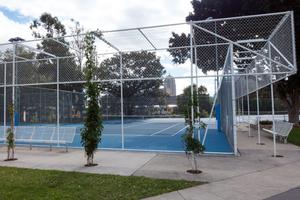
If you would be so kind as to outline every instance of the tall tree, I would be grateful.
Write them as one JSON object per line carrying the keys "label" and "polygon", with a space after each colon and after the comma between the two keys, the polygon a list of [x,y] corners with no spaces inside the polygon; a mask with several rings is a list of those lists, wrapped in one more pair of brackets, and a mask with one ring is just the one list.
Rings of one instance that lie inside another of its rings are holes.
{"label": "tall tree", "polygon": [[[288,0],[280,0],[276,1],[268,0],[242,0],[238,1],[234,0],[192,0],[193,11],[186,17],[186,21],[191,21],[204,20],[208,18],[222,18],[246,15],[285,11],[293,10],[295,19],[295,29],[296,33],[300,32],[300,1]],[[299,115],[300,103],[299,99],[300,93],[300,88],[296,86],[300,85],[300,74],[298,69],[297,74],[289,77],[288,80],[283,80],[276,84],[276,88],[282,100],[286,101],[289,117],[289,121],[293,123],[299,123]],[[171,55],[174,54],[177,56],[173,56],[173,61],[176,62],[180,61],[183,62],[189,57],[189,49],[185,50],[177,50],[180,52],[171,52]],[[178,42],[185,43],[190,36],[186,34],[179,35],[174,33],[170,40],[170,46],[176,46]],[[204,73],[209,70],[203,62],[197,66],[200,67]],[[296,35],[296,47],[299,47],[300,43],[300,33]],[[298,66],[300,61],[300,51],[296,51]],[[207,61],[212,61],[212,59],[203,59]],[[216,68],[211,68],[211,70],[216,70]],[[214,39],[212,37],[206,40]],[[244,29],[248,27],[240,27]]]}
{"label": "tall tree", "polygon": [[[70,51],[70,43],[63,37],[67,34],[65,26],[60,21],[57,17],[53,17],[50,13],[44,13],[37,19],[33,20],[30,26],[30,28],[34,37],[42,40],[41,44],[38,44],[38,48],[44,51],[54,55],[58,57],[71,57],[59,59],[60,73],[60,80],[63,81],[77,80],[83,77],[82,75],[81,68],[79,64],[74,57],[77,55]],[[47,74],[48,78],[52,80],[56,80],[56,59],[51,59],[53,60],[47,59],[40,62],[39,71],[40,75]],[[52,57],[43,53],[39,53],[37,57],[38,59],[46,58],[50,58]],[[82,88],[73,88],[80,91]]]}
{"label": "tall tree", "polygon": [[[195,115],[195,118],[200,117],[207,117],[207,116],[210,111],[212,105],[210,100],[209,95],[207,92],[207,88],[203,86],[199,86],[198,88],[198,92],[197,91],[196,85],[193,85],[193,107]],[[177,101],[178,109],[179,113],[184,115],[186,119],[187,118],[190,119],[191,107],[192,104],[191,99],[191,86],[189,86],[185,88],[184,87],[183,94],[177,96]],[[197,111],[197,107],[199,107],[199,112]],[[197,93],[198,94],[198,98],[197,95]]]}
{"label": "tall tree", "polygon": [[103,128],[101,112],[99,102],[100,92],[100,88],[98,83],[92,81],[95,80],[96,66],[95,45],[94,47],[95,37],[93,33],[90,33],[85,36],[85,54],[86,60],[84,72],[85,77],[86,81],[85,88],[86,113],[86,117],[84,123],[84,127],[81,131],[81,142],[85,150],[87,158],[87,162],[86,166],[93,166],[95,165],[93,161],[94,155],[99,143],[101,140],[101,136]]}
{"label": "tall tree", "polygon": [[[160,58],[155,55],[155,53],[143,51],[141,52],[122,53],[122,59],[118,54],[101,62],[99,70],[97,74],[100,80],[117,79],[121,79],[121,74],[120,70],[121,66],[121,58],[122,60],[122,75],[123,79],[134,79],[154,77],[157,78],[161,78],[166,72],[164,68],[160,62]],[[124,81],[123,86],[124,110],[125,114],[131,114],[134,112],[134,108],[143,105],[151,105],[160,104],[163,99],[165,95],[160,88],[164,82],[160,79],[154,80],[136,80]],[[121,93],[121,88],[119,82],[108,81],[103,83],[103,88],[111,95],[115,97],[120,97]]]}

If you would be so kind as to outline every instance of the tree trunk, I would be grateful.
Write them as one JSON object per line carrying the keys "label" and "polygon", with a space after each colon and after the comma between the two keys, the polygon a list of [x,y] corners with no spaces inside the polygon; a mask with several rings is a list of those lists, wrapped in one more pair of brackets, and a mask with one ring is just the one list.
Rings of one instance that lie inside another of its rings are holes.
{"label": "tree trunk", "polygon": [[10,147],[8,147],[7,150],[7,160],[11,159],[10,158]]}
{"label": "tree trunk", "polygon": [[299,96],[298,92],[294,95],[293,96],[293,100],[292,98],[288,107],[288,115],[289,121],[290,123],[299,124],[299,113],[300,105]]}
{"label": "tree trunk", "polygon": [[198,169],[196,157],[196,155],[193,151],[192,155],[193,155],[194,166],[194,170],[197,171]]}
{"label": "tree trunk", "polygon": [[290,123],[299,124],[299,105],[295,105],[293,108],[289,108],[288,111],[288,115],[289,121]]}

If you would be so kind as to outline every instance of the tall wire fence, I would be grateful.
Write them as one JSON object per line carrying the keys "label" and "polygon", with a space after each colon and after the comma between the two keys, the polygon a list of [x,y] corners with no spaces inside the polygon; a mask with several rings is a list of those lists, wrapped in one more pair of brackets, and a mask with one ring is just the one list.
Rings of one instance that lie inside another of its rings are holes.
{"label": "tall wire fence", "polygon": [[[119,127],[111,131],[121,136],[117,148],[126,148],[125,134],[131,135],[126,128],[128,122],[139,119],[157,118],[176,119],[183,121],[188,111],[184,106],[188,100],[181,102],[180,95],[188,99],[192,96],[199,97],[198,90],[187,92],[189,86],[194,85],[198,88],[201,84],[207,88],[205,100],[209,103],[199,108],[202,101],[190,111],[193,117],[196,112],[202,109],[206,116],[215,117],[215,106],[220,104],[220,130],[226,134],[235,151],[237,146],[235,125],[236,113],[235,100],[240,98],[285,78],[296,72],[295,49],[293,18],[293,12],[279,13],[200,21],[176,24],[107,31],[102,31],[101,36],[96,42],[97,60],[97,71],[93,80],[101,85],[101,94],[100,101],[102,109],[103,119],[110,123],[118,123]],[[11,43],[0,45],[1,56],[0,71],[1,120],[6,127],[9,117],[6,106],[11,102],[15,102],[17,114],[14,119],[21,123],[52,124],[58,126],[70,123],[82,123],[85,116],[84,91],[84,79],[83,72],[85,60],[82,47],[84,33],[79,35]],[[153,133],[158,134],[162,133],[157,131]]]}

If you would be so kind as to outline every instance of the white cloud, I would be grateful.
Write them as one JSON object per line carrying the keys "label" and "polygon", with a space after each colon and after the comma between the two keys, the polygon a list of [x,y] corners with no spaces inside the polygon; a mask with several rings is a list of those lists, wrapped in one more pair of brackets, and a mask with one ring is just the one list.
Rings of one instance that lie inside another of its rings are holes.
{"label": "white cloud", "polygon": [[[65,24],[69,24],[69,20],[73,18],[81,23],[86,29],[93,30],[98,28],[101,30],[106,30],[127,28],[145,26],[184,22],[185,18],[192,9],[191,5],[189,0],[103,0],[99,1],[95,0],[66,0],[62,1],[54,0],[51,1],[31,0],[22,1],[18,0],[0,0],[0,6],[4,7],[12,11],[16,11],[22,15],[32,18],[38,18],[44,12],[48,12],[57,17]],[[11,37],[19,36],[25,39],[32,39],[29,23],[25,24],[18,23],[9,19],[0,11],[0,25],[1,29],[0,36],[0,43],[4,43]],[[168,73],[174,76],[189,76],[190,65],[186,63],[182,65],[176,65],[172,64],[169,54],[165,52],[157,54],[161,57],[162,63],[166,68]],[[145,32],[153,36],[159,45],[166,46],[166,41],[160,41],[160,39],[170,35],[171,31],[180,32],[185,32],[189,30],[179,26],[177,27],[172,27],[172,31],[166,28],[157,32]],[[211,97],[214,92],[214,80],[203,79],[199,79],[199,85],[205,85]],[[183,89],[190,85],[190,78],[176,80],[177,92],[178,94],[182,93]]]}
{"label": "white cloud", "polygon": [[31,37],[31,33],[29,29],[29,24],[21,24],[13,21],[9,19],[1,12],[0,13],[0,25],[1,29],[0,34],[0,39],[1,43],[7,43],[10,38],[14,37],[29,38]]}
{"label": "white cloud", "polygon": [[79,21],[86,27],[90,29],[94,29],[99,28],[103,30],[124,28],[142,26],[170,23],[183,22],[188,13],[192,10],[190,1],[184,0],[139,0],[103,0],[99,1],[95,0],[66,0],[62,1],[54,0],[50,1],[32,0],[23,1],[17,0],[0,0],[0,6],[16,11],[23,15],[36,18],[43,12],[49,12],[63,20],[73,18]]}

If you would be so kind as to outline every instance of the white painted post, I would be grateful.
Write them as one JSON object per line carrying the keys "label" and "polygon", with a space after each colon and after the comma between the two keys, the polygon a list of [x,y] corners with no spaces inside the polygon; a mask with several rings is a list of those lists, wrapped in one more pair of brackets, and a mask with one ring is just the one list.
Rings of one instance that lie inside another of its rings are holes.
{"label": "white painted post", "polygon": [[194,124],[194,108],[193,103],[194,105],[193,98],[194,98],[193,93],[193,23],[194,22],[190,21],[190,54],[191,70],[191,122],[193,126]]}
{"label": "white painted post", "polygon": [[231,74],[232,92],[232,108],[233,126],[233,130],[234,148],[234,153],[237,157],[238,153],[237,144],[237,134],[236,125],[237,127],[236,120],[236,107],[235,84],[235,79],[233,74],[234,74],[233,57],[233,45],[234,44],[230,43],[231,65]]}
{"label": "white painted post", "polygon": [[[271,86],[270,84],[271,90],[271,96],[272,112],[272,130],[273,132],[277,131],[275,129],[275,121],[274,116],[275,112],[274,101],[274,97],[273,82],[272,78],[273,76],[272,71],[273,73],[272,67],[272,63],[273,62],[269,61],[270,65],[270,69],[271,73],[270,78]],[[277,135],[273,134],[273,156],[276,157],[277,157],[277,153],[276,140],[276,136]],[[269,42],[268,41],[268,46],[269,58],[271,59],[272,55],[271,57],[271,47]]]}
{"label": "white painted post", "polygon": [[[242,94],[241,101],[241,122],[244,122],[244,101],[243,103],[244,99],[244,97]],[[241,86],[242,88],[242,83]],[[241,90],[241,92],[242,92],[242,91]]]}
{"label": "white painted post", "polygon": [[14,107],[13,119],[12,120],[13,124],[15,124],[15,71],[16,57],[15,53],[16,55],[16,44],[17,43],[13,42],[13,61],[12,65],[13,63],[12,69],[13,67],[12,72],[12,103]]}
{"label": "white painted post", "polygon": [[[251,133],[250,120],[250,109],[249,94],[249,82],[248,78],[249,79],[248,75],[246,77],[246,81],[247,97],[247,102],[248,118],[248,136],[251,137]],[[247,74],[248,74],[248,70],[247,69]]]}
{"label": "white painted post", "polygon": [[[197,58],[198,60],[197,55],[197,50],[196,46],[194,50],[195,54],[195,65],[196,81],[196,90],[197,102],[197,106],[198,120],[199,126],[197,130],[197,134],[199,142],[201,142],[200,127],[200,113],[199,104],[200,102],[198,88],[199,87],[198,80],[198,71]],[[196,42],[195,43],[196,45]]]}
{"label": "white painted post", "polygon": [[[259,100],[258,85],[258,77],[256,74],[255,78],[256,76],[256,94],[257,110],[257,120],[258,136],[258,140],[257,144],[259,145],[263,144],[261,142],[261,137],[260,122],[260,111]],[[255,68],[258,69],[258,67]],[[258,74],[258,71],[257,72]]]}
{"label": "white painted post", "polygon": [[59,60],[58,58],[56,59],[57,65],[57,86],[56,84],[57,88],[56,87],[57,97],[56,101],[57,105],[57,114],[56,112],[57,118],[57,146],[60,146],[60,142],[59,144],[60,138],[60,129],[59,131],[60,123],[60,117],[59,102],[60,97],[59,92]]}
{"label": "white painted post", "polygon": [[[6,63],[5,61],[4,66],[4,93],[3,97],[4,95],[3,99],[4,97],[3,102],[4,100],[3,108],[3,112],[4,116],[3,116],[4,132],[3,131],[4,136],[2,137],[5,137],[6,133],[6,66],[7,68]],[[4,141],[4,145],[6,143],[5,139]]]}
{"label": "white painted post", "polygon": [[295,12],[291,11],[291,30],[292,38],[293,54],[293,62],[295,71],[297,69],[296,66],[297,65],[296,58],[296,49],[295,40],[296,42],[295,35],[295,28],[294,17],[294,13]]}
{"label": "white painted post", "polygon": [[124,112],[123,108],[124,110],[123,103],[123,71],[122,56],[122,52],[120,52],[120,76],[121,82],[120,86],[121,94],[121,100],[120,98],[121,102],[120,101],[121,105],[121,136],[122,150],[126,149],[125,148],[124,139]]}

